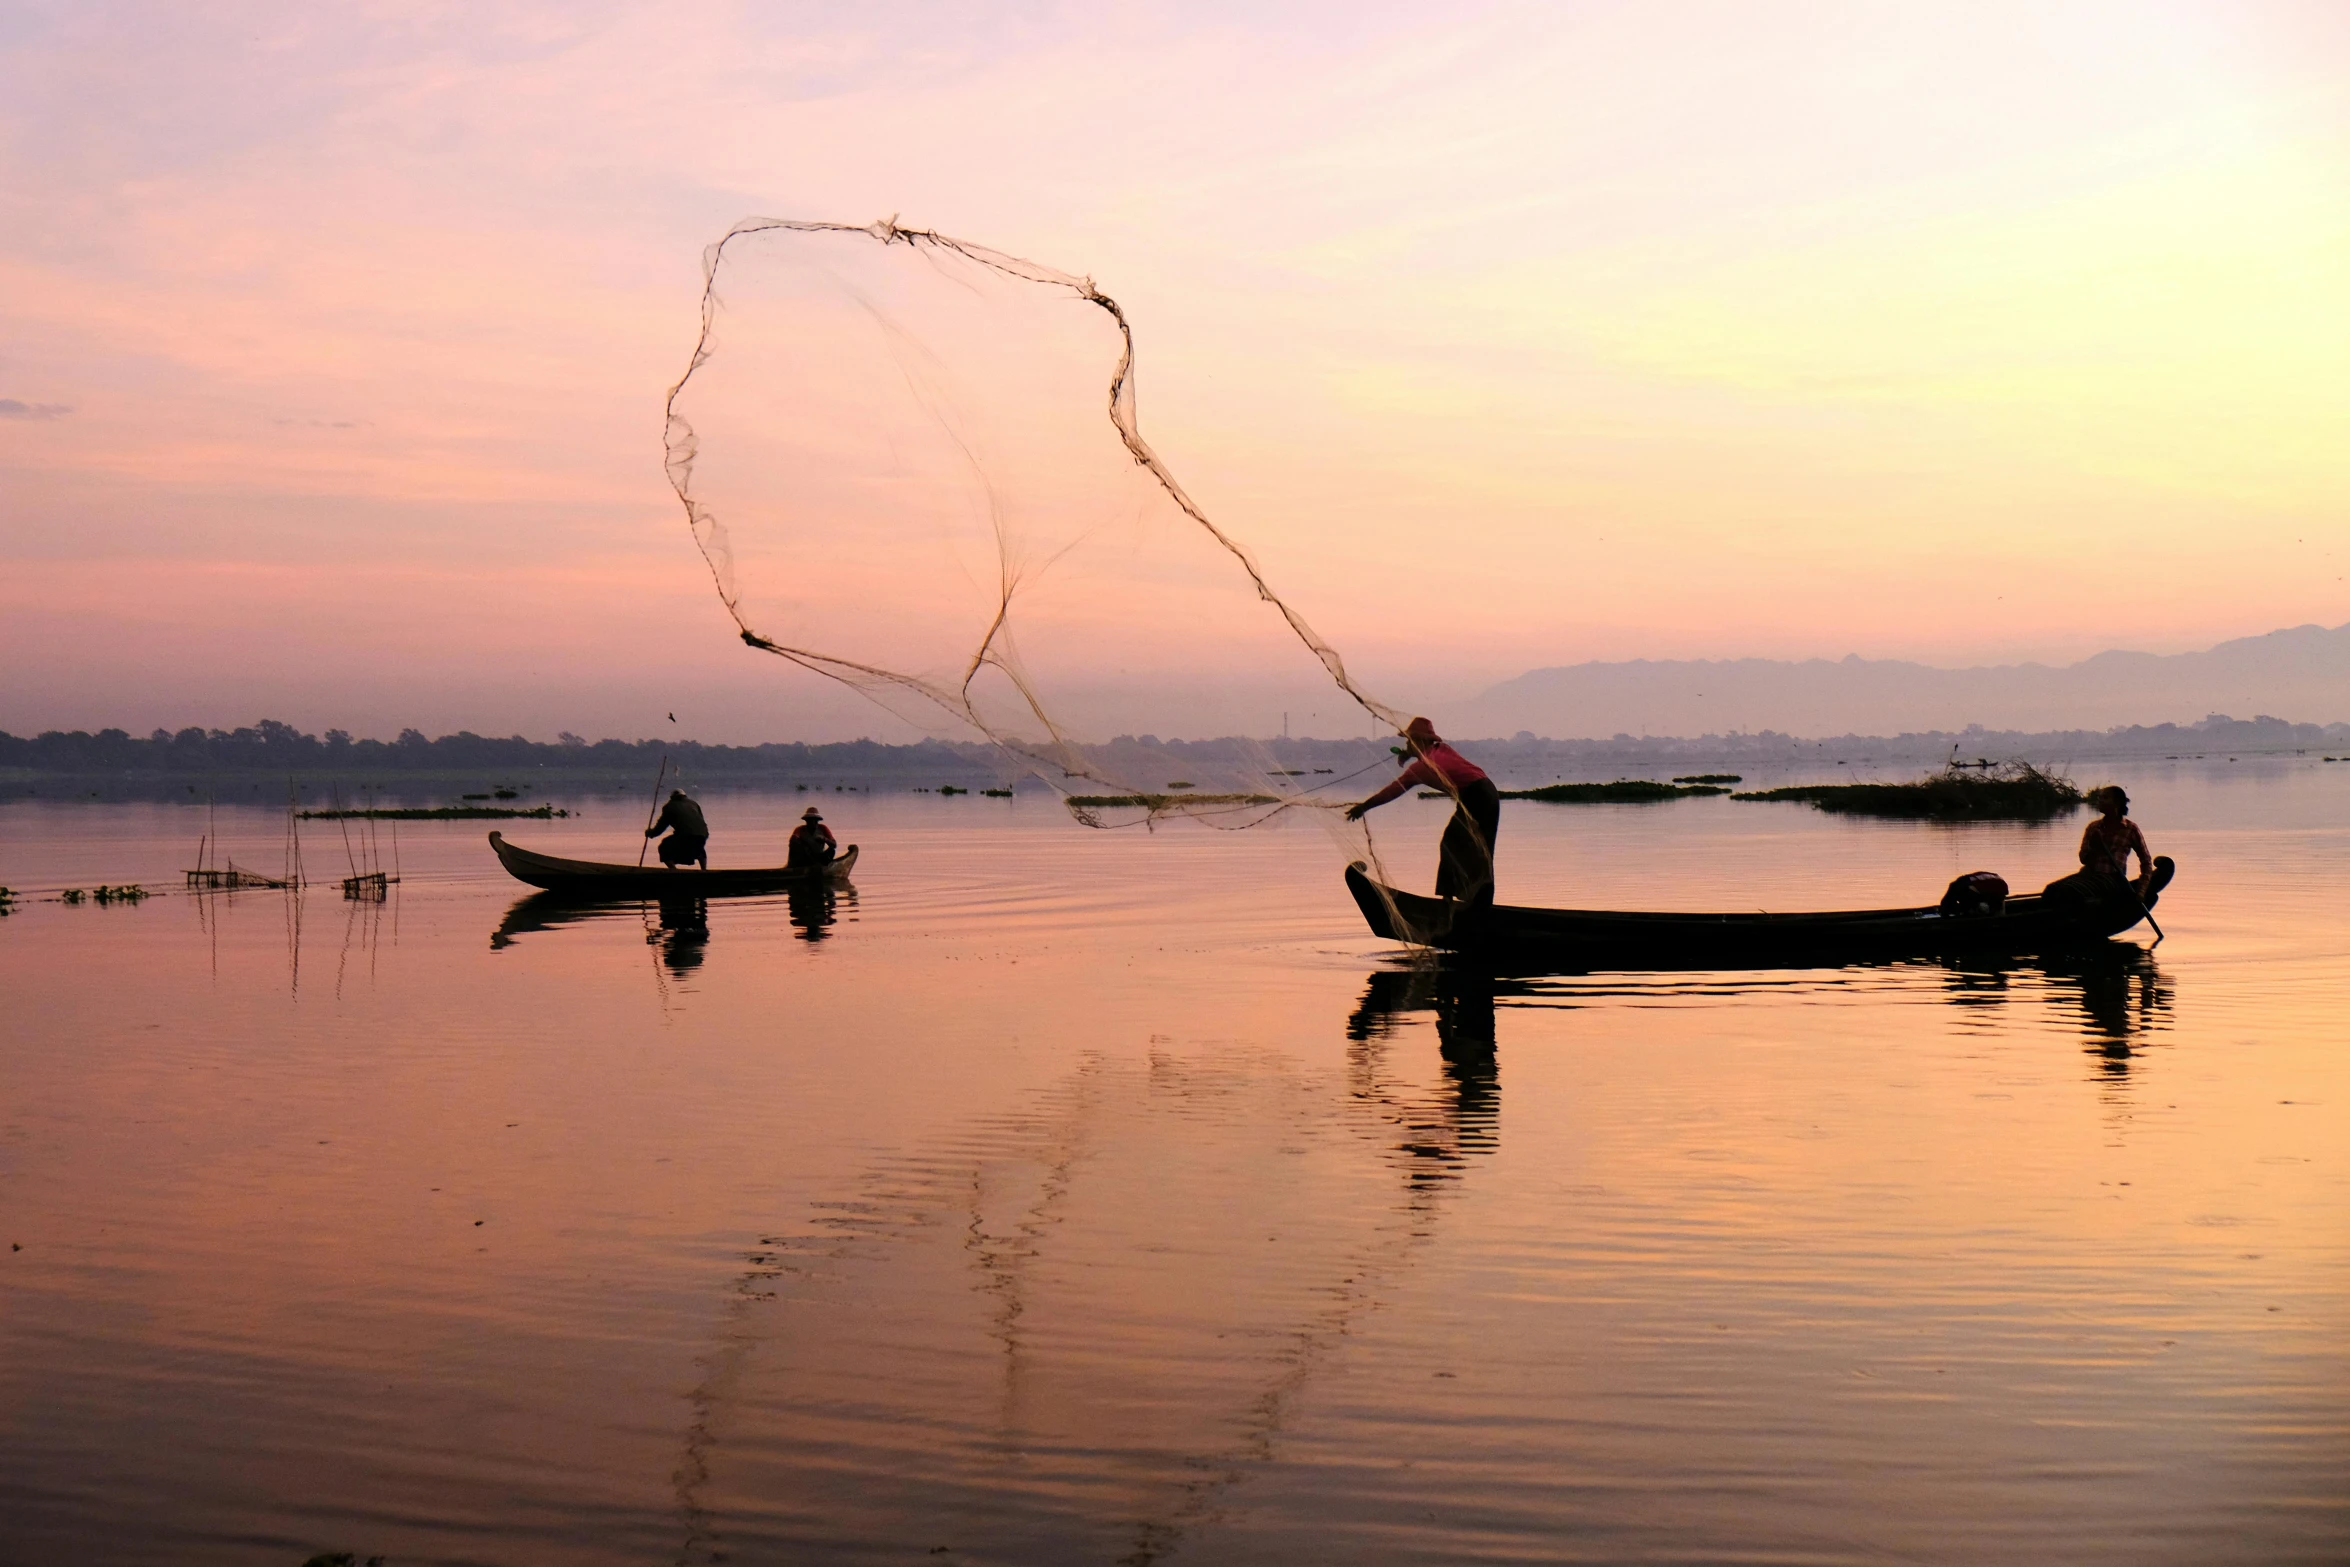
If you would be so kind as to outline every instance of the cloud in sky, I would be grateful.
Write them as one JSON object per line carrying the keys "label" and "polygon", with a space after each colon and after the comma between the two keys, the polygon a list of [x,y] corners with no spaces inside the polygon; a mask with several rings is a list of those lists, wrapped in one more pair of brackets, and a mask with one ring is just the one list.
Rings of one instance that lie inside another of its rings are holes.
{"label": "cloud in sky", "polygon": [[13,398],[0,398],[0,419],[43,421],[61,418],[74,412],[69,405],[26,401]]}
{"label": "cloud in sky", "polygon": [[[318,725],[351,722],[338,700],[429,727],[629,730],[627,713],[706,693],[712,735],[779,735],[829,708],[731,639],[660,474],[659,401],[692,340],[701,247],[750,213],[865,220],[889,214],[1096,277],[1136,321],[1143,426],[1176,471],[1376,689],[1407,706],[1581,658],[1868,655],[1964,663],[2190,645],[2349,613],[2330,542],[2350,493],[2350,25],[2330,0],[1546,5],[856,8],[539,4],[473,9],[77,2],[20,7],[0,43],[0,313],[9,377],[89,416],[0,437],[1,724],[247,722],[261,707]],[[262,584],[323,614],[187,619],[185,581]]]}

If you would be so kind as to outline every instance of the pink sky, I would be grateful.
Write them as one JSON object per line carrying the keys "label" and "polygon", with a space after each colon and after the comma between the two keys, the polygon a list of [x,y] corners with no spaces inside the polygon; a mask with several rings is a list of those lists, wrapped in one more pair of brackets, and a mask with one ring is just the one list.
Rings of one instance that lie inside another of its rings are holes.
{"label": "pink sky", "polygon": [[0,27],[0,727],[233,725],[270,714],[312,727],[653,734],[749,739],[886,733],[856,700],[739,647],[661,475],[660,400],[693,340],[701,247],[746,214],[906,220],[1090,275],[1125,304],[1140,337],[1143,427],[1176,471],[1382,696],[1424,708],[1535,666],[1596,658],[1870,654],[1958,664],[2190,646],[2350,612],[2350,21],[2335,4],[2141,4],[1403,7],[836,7],[18,6]]}

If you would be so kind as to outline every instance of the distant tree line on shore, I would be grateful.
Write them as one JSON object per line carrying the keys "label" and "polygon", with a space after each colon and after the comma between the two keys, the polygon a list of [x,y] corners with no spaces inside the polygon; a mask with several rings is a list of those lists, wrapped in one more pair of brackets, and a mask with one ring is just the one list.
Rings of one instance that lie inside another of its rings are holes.
{"label": "distant tree line on shore", "polygon": [[[821,744],[781,742],[734,746],[656,739],[587,741],[568,732],[552,743],[463,732],[431,738],[411,727],[390,740],[356,739],[339,728],[315,736],[273,719],[235,730],[185,728],[137,737],[121,729],[50,731],[28,738],[0,732],[0,769],[52,774],[200,774],[229,772],[322,775],[650,773],[663,757],[699,779],[835,776],[1011,775],[1017,767],[992,745],[929,740],[899,745],[863,740]],[[1483,761],[1517,768],[1670,765],[1706,760],[1795,765],[1829,760],[1940,761],[1954,750],[1963,759],[2193,756],[2225,751],[2274,752],[2350,746],[2350,724],[2302,724],[2264,715],[2247,721],[2216,714],[2199,723],[2033,733],[1968,728],[1887,736],[1798,737],[1769,731],[1721,735],[1558,740],[1521,733],[1513,738],[1466,741]],[[1287,766],[1361,765],[1377,759],[1391,743],[1378,738],[1165,740],[1147,735],[1120,737],[1094,749],[1113,770],[1122,754],[1139,763],[1144,753],[1230,762],[1268,761]]]}
{"label": "distant tree line on shore", "polygon": [[411,727],[392,740],[358,739],[338,728],[317,736],[272,719],[242,729],[157,729],[143,739],[116,727],[96,731],[50,731],[27,739],[0,731],[0,767],[59,773],[158,773],[263,772],[285,774],[511,773],[652,771],[664,755],[698,776],[937,769],[941,764],[994,767],[1001,761],[993,747],[930,741],[895,746],[867,740],[810,746],[794,742],[729,747],[684,740],[586,740],[568,733],[552,744],[519,737],[486,737],[466,730],[432,739]]}

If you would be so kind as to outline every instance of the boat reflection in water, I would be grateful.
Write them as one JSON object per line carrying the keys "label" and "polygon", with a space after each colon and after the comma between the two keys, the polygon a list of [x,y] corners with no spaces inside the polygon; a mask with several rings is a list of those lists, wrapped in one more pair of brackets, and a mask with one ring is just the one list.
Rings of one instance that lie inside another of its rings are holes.
{"label": "boat reflection in water", "polygon": [[1570,1009],[1631,995],[1731,998],[1743,993],[1784,992],[1791,983],[1825,987],[1903,985],[1940,976],[1943,999],[1962,1009],[1999,1012],[1968,1021],[1987,1030],[2013,1027],[2012,1007],[2040,1005],[2048,1023],[2083,1037],[2103,1076],[2123,1079],[2150,1042],[2170,1028],[2175,988],[2146,946],[2117,941],[2040,957],[1943,958],[1778,969],[1587,972],[1508,971],[1452,955],[1372,973],[1347,1029],[1351,1040],[1386,1038],[1411,1014],[1432,1013],[1445,1072],[1458,1088],[1463,1108],[1498,1098],[1496,1011],[1516,1007]]}
{"label": "boat reflection in water", "polygon": [[1947,962],[1946,995],[1955,1005],[1972,1008],[2005,1008],[2020,1000],[2040,999],[2048,1003],[2052,1018],[2079,1032],[2105,1076],[2126,1078],[2134,1058],[2170,1027],[2175,988],[2148,948],[2130,943],[2116,943],[2030,960]]}
{"label": "boat reflection in water", "polygon": [[[647,943],[658,948],[662,965],[674,976],[683,979],[702,966],[712,935],[709,899],[699,897],[590,899],[553,892],[538,892],[515,902],[490,936],[491,948],[502,951],[523,937],[602,921],[631,918],[644,922]],[[722,900],[755,920],[781,903],[796,939],[814,943],[829,939],[839,921],[842,901],[855,906],[855,888],[830,883],[794,888],[779,896]]]}

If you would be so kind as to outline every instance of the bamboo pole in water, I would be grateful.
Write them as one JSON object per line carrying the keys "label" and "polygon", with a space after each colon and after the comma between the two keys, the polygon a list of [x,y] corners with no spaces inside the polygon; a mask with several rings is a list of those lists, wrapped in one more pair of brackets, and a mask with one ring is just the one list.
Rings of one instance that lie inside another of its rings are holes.
{"label": "bamboo pole in water", "polygon": [[649,809],[644,838],[640,843],[638,866],[643,866],[654,823],[660,809],[660,790],[666,776],[666,755],[664,752],[652,797],[652,803]]}

